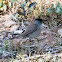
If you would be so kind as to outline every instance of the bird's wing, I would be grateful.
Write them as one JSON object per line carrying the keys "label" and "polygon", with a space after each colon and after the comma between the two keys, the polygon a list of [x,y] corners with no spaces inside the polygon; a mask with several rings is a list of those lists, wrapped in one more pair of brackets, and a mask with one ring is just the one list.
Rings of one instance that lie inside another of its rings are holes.
{"label": "bird's wing", "polygon": [[27,27],[27,29],[20,35],[24,36],[27,36],[32,33],[36,31],[38,29],[36,24],[31,24],[31,25]]}

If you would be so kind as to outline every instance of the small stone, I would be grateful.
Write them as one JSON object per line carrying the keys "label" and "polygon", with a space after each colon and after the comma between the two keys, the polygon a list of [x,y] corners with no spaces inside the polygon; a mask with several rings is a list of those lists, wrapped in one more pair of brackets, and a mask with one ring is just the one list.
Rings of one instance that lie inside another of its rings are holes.
{"label": "small stone", "polygon": [[60,34],[62,37],[62,29],[58,29],[59,36]]}
{"label": "small stone", "polygon": [[43,31],[43,35],[46,35],[48,33],[44,32]]}
{"label": "small stone", "polygon": [[18,25],[13,25],[10,29],[10,31],[16,31],[18,29]]}
{"label": "small stone", "polygon": [[5,21],[4,24],[5,27],[11,27],[9,26],[13,25],[17,23],[14,21],[8,20],[10,21]]}
{"label": "small stone", "polygon": [[12,33],[16,34],[20,34],[24,31],[20,30],[17,30]]}

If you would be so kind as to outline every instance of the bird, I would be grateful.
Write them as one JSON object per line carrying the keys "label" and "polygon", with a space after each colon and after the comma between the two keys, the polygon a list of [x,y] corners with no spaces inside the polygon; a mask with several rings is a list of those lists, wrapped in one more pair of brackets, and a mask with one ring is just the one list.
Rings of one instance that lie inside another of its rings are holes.
{"label": "bird", "polygon": [[27,38],[28,37],[30,39],[35,38],[39,36],[40,36],[42,26],[43,20],[44,19],[38,19],[40,18],[35,19],[31,24],[30,22],[30,26],[29,24],[25,31],[21,33],[19,37],[22,36],[22,38]]}

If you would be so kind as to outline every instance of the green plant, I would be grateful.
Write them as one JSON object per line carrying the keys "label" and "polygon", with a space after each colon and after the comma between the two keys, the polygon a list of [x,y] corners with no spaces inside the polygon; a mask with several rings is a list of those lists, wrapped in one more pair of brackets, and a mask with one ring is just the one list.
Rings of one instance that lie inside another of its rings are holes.
{"label": "green plant", "polygon": [[13,57],[14,59],[16,57],[16,53],[17,53],[16,49],[13,47],[15,47],[13,43],[9,41],[5,40],[5,41],[1,43],[0,48],[0,55],[5,57],[6,56],[7,56],[11,58]]}
{"label": "green plant", "polygon": [[51,4],[50,8],[47,9],[47,14],[51,16],[57,15],[58,13],[58,15],[62,14],[62,5],[60,5],[59,1],[56,5],[56,8],[54,8],[54,4]]}
{"label": "green plant", "polygon": [[10,52],[13,47],[14,47],[11,42],[5,41],[1,44],[1,49],[2,51],[6,51]]}
{"label": "green plant", "polygon": [[59,23],[59,19],[57,22],[58,15],[59,17],[62,13],[62,5],[60,5],[59,1],[56,5],[56,7],[54,7],[54,4],[51,4],[50,8],[47,8],[47,14],[50,18],[50,24],[48,25],[53,26],[54,26],[58,24]]}
{"label": "green plant", "polygon": [[58,14],[62,14],[62,5],[60,5],[59,1],[56,6],[56,13]]}
{"label": "green plant", "polygon": [[0,11],[6,10],[6,5],[4,4],[2,0],[0,2]]}
{"label": "green plant", "polygon": [[[19,2],[17,1],[19,0],[0,0],[0,11],[4,11],[8,10],[8,9],[14,13],[15,13],[15,3]],[[13,12],[12,10],[13,7]]]}
{"label": "green plant", "polygon": [[27,9],[25,7],[28,2],[28,0],[27,1],[23,1],[23,3],[21,3],[20,7],[23,11],[24,12],[20,12],[18,9],[18,14],[21,15],[25,16],[31,12],[33,10],[29,9],[34,6],[35,4],[36,6],[36,2],[30,3]]}

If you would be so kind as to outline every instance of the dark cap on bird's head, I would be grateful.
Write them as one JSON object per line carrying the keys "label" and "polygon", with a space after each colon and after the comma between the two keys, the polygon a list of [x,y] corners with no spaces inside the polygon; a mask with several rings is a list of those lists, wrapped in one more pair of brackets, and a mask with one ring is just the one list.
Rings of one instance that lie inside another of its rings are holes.
{"label": "dark cap on bird's head", "polygon": [[45,20],[41,19],[37,18],[38,19],[34,19],[40,21],[41,22]]}
{"label": "dark cap on bird's head", "polygon": [[36,20],[35,18],[35,21],[39,21],[39,23],[43,23],[44,20],[42,19],[37,18]]}

